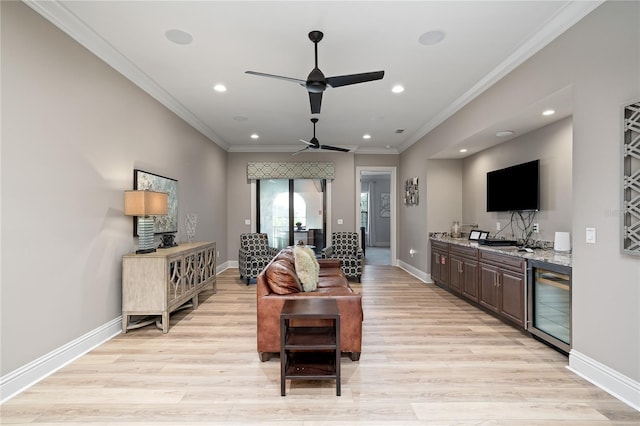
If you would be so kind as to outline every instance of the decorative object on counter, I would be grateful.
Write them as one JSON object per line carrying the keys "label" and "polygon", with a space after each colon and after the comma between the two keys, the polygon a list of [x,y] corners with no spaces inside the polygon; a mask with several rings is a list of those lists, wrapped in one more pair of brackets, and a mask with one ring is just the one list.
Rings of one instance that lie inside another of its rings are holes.
{"label": "decorative object on counter", "polygon": [[137,231],[139,239],[139,249],[135,252],[138,254],[151,253],[156,251],[154,244],[154,219],[150,216],[161,215],[166,215],[168,207],[168,194],[163,192],[157,192],[146,190],[126,190],[124,196],[124,215],[137,217],[138,221]]}
{"label": "decorative object on counter", "polygon": [[[174,233],[178,232],[178,209],[177,180],[136,169],[134,169],[134,190],[146,190],[158,192],[163,192],[168,194],[167,202],[168,206],[166,214],[162,216],[155,217],[153,222],[154,234],[167,233]],[[134,236],[137,236],[137,231],[138,221],[134,219]]]}
{"label": "decorative object on counter", "polygon": [[622,242],[622,248],[623,252],[629,254],[640,255],[640,101],[624,106],[623,117],[624,121],[623,126],[623,183],[622,187],[623,205],[622,230],[623,235]]}
{"label": "decorative object on counter", "polygon": [[296,222],[295,224],[297,228],[298,231],[302,230],[302,223],[300,222]]}
{"label": "decorative object on counter", "polygon": [[178,245],[175,241],[175,235],[173,234],[165,234],[161,236],[162,242],[159,248],[168,248],[175,247]]}
{"label": "decorative object on counter", "polygon": [[416,176],[406,180],[405,185],[404,205],[417,205],[419,200],[418,185],[418,177]]}
{"label": "decorative object on counter", "polygon": [[197,214],[193,213],[187,213],[185,217],[185,230],[187,238],[189,243],[192,243],[195,237],[197,222]]}
{"label": "decorative object on counter", "polygon": [[570,234],[569,232],[555,232],[554,247],[554,251],[561,253],[567,253],[571,251],[571,247]]}
{"label": "decorative object on counter", "polygon": [[469,235],[468,239],[471,241],[475,241],[487,239],[489,235],[489,231],[473,230],[469,233]]}
{"label": "decorative object on counter", "polygon": [[461,229],[459,221],[453,221],[453,224],[451,230],[451,237],[454,238],[460,238],[461,236]]}
{"label": "decorative object on counter", "polygon": [[445,238],[449,237],[449,233],[447,232],[430,232],[429,235],[429,237],[438,238]]}

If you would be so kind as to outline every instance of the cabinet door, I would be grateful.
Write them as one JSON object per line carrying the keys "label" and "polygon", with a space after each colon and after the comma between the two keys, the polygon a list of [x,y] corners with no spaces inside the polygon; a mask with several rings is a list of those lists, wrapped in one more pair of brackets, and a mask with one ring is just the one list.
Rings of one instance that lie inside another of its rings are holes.
{"label": "cabinet door", "polygon": [[440,280],[443,284],[448,286],[450,281],[449,272],[449,257],[448,253],[440,253],[440,266],[439,270]]}
{"label": "cabinet door", "polygon": [[497,287],[499,271],[496,267],[484,264],[480,264],[480,272],[479,276],[480,280],[479,287],[480,292],[479,297],[479,303],[483,306],[495,312],[499,312],[498,305],[498,300]]}
{"label": "cabinet door", "polygon": [[439,272],[440,268],[440,254],[436,251],[432,250],[431,261],[431,277],[434,282],[435,282],[440,280],[440,276]]}
{"label": "cabinet door", "polygon": [[464,282],[464,260],[458,256],[452,255],[450,256],[449,279],[449,288],[454,291],[458,293],[462,291],[462,287]]}
{"label": "cabinet door", "polygon": [[478,302],[478,262],[476,261],[465,260],[463,265],[463,269],[462,294],[466,297],[474,301]]}
{"label": "cabinet door", "polygon": [[168,278],[167,283],[167,303],[169,304],[180,299],[185,292],[184,286],[183,273],[184,263],[182,257],[175,257],[168,259],[168,269],[167,274]]}
{"label": "cabinet door", "polygon": [[521,326],[524,326],[524,293],[525,289],[524,282],[524,276],[518,273],[502,270],[499,283],[500,289],[500,313],[509,319],[517,323]]}

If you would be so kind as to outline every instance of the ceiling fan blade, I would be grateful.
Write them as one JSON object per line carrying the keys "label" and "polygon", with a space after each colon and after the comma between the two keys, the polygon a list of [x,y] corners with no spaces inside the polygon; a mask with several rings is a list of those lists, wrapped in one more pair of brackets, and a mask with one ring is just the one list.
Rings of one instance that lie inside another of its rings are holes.
{"label": "ceiling fan blade", "polygon": [[327,78],[327,84],[332,87],[337,87],[360,83],[382,79],[384,76],[384,71],[375,71],[377,72],[372,72],[339,76],[331,77]]}
{"label": "ceiling fan blade", "polygon": [[315,93],[309,92],[310,105],[312,114],[319,114],[321,109],[322,97],[322,92],[318,93]]}
{"label": "ceiling fan blade", "polygon": [[296,83],[301,85],[304,86],[306,85],[306,81],[304,80],[288,77],[270,74],[263,73],[254,71],[245,71],[246,75],[247,74],[266,77],[271,78],[279,79]]}
{"label": "ceiling fan blade", "polygon": [[310,142],[303,139],[298,139],[302,142],[310,146],[314,146],[314,144]]}
{"label": "ceiling fan blade", "polygon": [[294,156],[302,152],[310,149],[310,147],[308,146],[306,147],[305,147],[299,150],[294,152],[292,155],[294,155]]}
{"label": "ceiling fan blade", "polygon": [[337,147],[326,145],[320,145],[320,149],[336,151],[345,152],[350,152],[350,150],[348,149]]}

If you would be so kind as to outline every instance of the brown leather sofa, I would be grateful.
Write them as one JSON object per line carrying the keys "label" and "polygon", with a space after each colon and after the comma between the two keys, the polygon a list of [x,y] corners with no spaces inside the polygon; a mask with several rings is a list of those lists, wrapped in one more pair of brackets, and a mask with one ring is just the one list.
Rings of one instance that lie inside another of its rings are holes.
{"label": "brown leather sofa", "polygon": [[272,354],[280,354],[280,314],[285,300],[302,297],[319,297],[336,299],[341,318],[340,327],[341,353],[348,353],[351,360],[358,361],[361,353],[363,312],[362,311],[361,295],[353,290],[341,269],[339,260],[319,260],[319,279],[318,288],[311,292],[303,292],[295,271],[293,248],[285,248],[273,259],[257,277],[257,350],[262,362],[269,360]]}

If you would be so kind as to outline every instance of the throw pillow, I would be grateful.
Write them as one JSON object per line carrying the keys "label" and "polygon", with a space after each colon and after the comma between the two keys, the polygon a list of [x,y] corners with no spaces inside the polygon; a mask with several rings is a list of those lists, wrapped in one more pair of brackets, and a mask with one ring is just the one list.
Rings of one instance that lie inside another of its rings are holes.
{"label": "throw pillow", "polygon": [[306,292],[314,291],[317,289],[319,272],[319,265],[312,250],[306,247],[300,246],[296,246],[294,250],[295,266],[296,272],[301,283],[303,291]]}
{"label": "throw pillow", "polygon": [[288,294],[300,292],[302,289],[299,279],[290,262],[283,259],[276,259],[266,269],[267,282],[273,293],[278,294]]}

